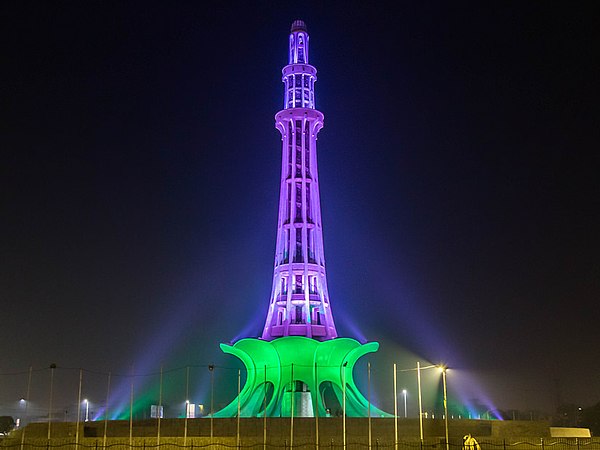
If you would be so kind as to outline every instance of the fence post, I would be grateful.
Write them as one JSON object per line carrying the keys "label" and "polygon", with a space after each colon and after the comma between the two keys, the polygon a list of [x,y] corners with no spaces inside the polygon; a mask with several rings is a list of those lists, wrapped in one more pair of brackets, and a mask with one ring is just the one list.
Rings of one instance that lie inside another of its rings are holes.
{"label": "fence post", "polygon": [[423,439],[421,439],[420,442],[420,450],[423,450]]}
{"label": "fence post", "polygon": [[579,442],[578,438],[574,438],[576,439],[577,450],[581,449],[580,448]]}
{"label": "fence post", "polygon": [[379,448],[379,439],[376,439],[376,449],[378,450]]}
{"label": "fence post", "polygon": [[544,440],[545,439],[541,438],[540,437],[541,445],[542,450],[544,450],[545,446],[544,448]]}
{"label": "fence post", "polygon": [[503,450],[506,450],[506,439],[503,439]]}

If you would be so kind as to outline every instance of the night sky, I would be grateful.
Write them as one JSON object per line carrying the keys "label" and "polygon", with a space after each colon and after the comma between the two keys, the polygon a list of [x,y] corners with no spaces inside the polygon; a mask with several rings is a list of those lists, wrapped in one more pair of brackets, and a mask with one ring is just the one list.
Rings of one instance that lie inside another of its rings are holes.
{"label": "night sky", "polygon": [[310,62],[318,69],[317,106],[326,118],[318,143],[322,211],[330,297],[339,335],[381,342],[381,351],[372,358],[376,379],[389,380],[392,361],[404,367],[443,361],[457,371],[449,373],[450,393],[462,382],[499,407],[553,411],[559,401],[587,406],[600,402],[600,25],[597,5],[583,2],[405,2],[401,3],[219,2],[4,2],[0,5],[2,43],[0,146],[2,153],[0,249],[2,359],[0,371],[5,387],[0,394],[3,405],[21,397],[28,367],[81,367],[98,372],[157,371],[159,366],[218,364],[236,366],[232,357],[223,356],[217,344],[259,334],[267,313],[275,245],[282,141],[272,118],[283,106],[282,68],[287,62],[287,38],[292,20],[305,19],[311,38]]}

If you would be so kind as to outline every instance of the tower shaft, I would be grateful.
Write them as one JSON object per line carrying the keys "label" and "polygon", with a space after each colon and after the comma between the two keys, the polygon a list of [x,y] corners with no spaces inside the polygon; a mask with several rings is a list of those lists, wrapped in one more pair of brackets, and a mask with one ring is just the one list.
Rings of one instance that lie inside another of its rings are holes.
{"label": "tower shaft", "polygon": [[282,134],[282,163],[278,222],[273,281],[269,308],[262,336],[265,341],[285,336],[303,336],[320,340],[327,340],[337,337],[329,300],[326,276],[317,164],[317,135],[323,125],[324,115],[316,109],[314,85],[317,71],[309,62],[309,38],[304,21],[294,21],[290,35],[288,64],[283,68],[284,98],[284,109],[275,115],[276,127]]}

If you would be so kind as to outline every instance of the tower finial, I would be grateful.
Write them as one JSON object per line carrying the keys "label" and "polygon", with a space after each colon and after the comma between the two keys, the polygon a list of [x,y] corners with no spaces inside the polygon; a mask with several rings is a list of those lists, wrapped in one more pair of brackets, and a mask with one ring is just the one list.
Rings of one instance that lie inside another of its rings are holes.
{"label": "tower finial", "polygon": [[296,31],[303,31],[307,32],[307,28],[305,23],[303,20],[297,19],[299,20],[296,20],[292,23],[291,30],[292,33]]}
{"label": "tower finial", "polygon": [[309,64],[309,37],[306,25],[303,20],[295,20],[292,24],[289,39],[289,53],[288,64]]}

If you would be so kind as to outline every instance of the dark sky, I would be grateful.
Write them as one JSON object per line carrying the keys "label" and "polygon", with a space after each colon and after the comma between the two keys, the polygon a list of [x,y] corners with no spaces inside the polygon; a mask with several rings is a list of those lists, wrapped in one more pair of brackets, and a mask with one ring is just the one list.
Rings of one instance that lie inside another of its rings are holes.
{"label": "dark sky", "polygon": [[389,375],[392,361],[411,368],[416,360],[448,363],[464,380],[499,408],[539,408],[551,412],[558,401],[590,405],[600,401],[600,178],[600,17],[596,4],[581,2],[403,2],[399,3],[221,2],[44,2],[4,1],[0,7],[2,43],[0,146],[2,153],[2,219],[0,223],[1,375],[18,387],[1,393],[4,404],[22,396],[26,375],[7,375],[56,363],[60,367],[81,367],[98,372],[144,370],[221,361],[224,366],[235,364],[218,350],[218,343],[259,333],[267,312],[274,254],[281,148],[273,116],[283,106],[281,69],[286,63],[287,36],[293,19],[305,19],[311,38],[311,63],[318,68],[317,105],[326,117],[318,148],[328,282],[339,334],[382,342],[375,366],[382,380]]}

